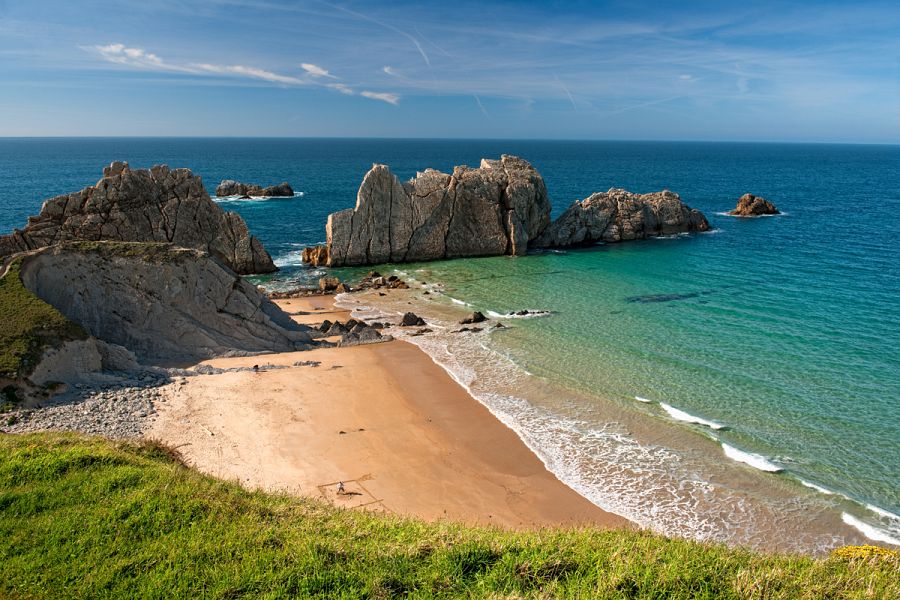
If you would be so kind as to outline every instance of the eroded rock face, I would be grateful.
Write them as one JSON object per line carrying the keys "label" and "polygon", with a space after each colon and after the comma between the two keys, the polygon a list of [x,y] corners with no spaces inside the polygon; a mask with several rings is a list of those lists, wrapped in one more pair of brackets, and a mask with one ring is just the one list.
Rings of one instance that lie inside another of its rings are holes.
{"label": "eroded rock face", "polygon": [[204,252],[155,243],[79,242],[52,246],[22,258],[21,279],[28,289],[100,340],[128,348],[142,364],[165,364],[177,361],[190,361],[220,356],[287,351],[306,348],[311,340],[307,327],[295,323],[261,292],[222,263]]}
{"label": "eroded rock face", "polygon": [[607,192],[595,193],[582,201],[576,202],[548,227],[533,245],[540,247],[564,247],[601,241],[608,242],[642,239],[650,236],[709,230],[709,224],[702,213],[685,205],[677,194],[667,191],[644,194],[636,194],[620,189],[611,189]]}
{"label": "eroded rock face", "polygon": [[543,179],[529,163],[516,157],[504,155],[500,160],[483,160],[477,170],[459,165],[450,175],[429,169],[404,184],[384,165],[375,165],[365,176],[358,193],[356,207],[330,215],[326,226],[327,248],[311,250],[304,255],[313,263],[337,266],[432,260],[445,258],[525,253],[529,243],[537,237],[549,223],[550,206]]}
{"label": "eroded rock face", "polygon": [[290,197],[294,195],[294,191],[288,182],[283,182],[277,185],[264,187],[254,184],[248,184],[239,182],[232,180],[223,180],[216,188],[216,197],[237,196],[278,197]]}
{"label": "eroded rock face", "polygon": [[780,214],[780,211],[776,208],[774,204],[761,197],[748,193],[740,197],[736,206],[729,214],[735,216],[756,216]]}
{"label": "eroded rock face", "polygon": [[209,197],[199,176],[194,176],[189,169],[171,169],[164,165],[142,170],[131,170],[127,163],[115,162],[103,169],[103,178],[95,185],[74,193],[53,198],[44,202],[39,215],[30,217],[26,228],[0,238],[0,257],[67,241],[91,241],[108,240],[138,242],[168,242],[180,246],[206,251],[240,274],[274,272],[276,268],[270,256],[259,241],[250,234],[244,220],[237,213],[225,212]]}

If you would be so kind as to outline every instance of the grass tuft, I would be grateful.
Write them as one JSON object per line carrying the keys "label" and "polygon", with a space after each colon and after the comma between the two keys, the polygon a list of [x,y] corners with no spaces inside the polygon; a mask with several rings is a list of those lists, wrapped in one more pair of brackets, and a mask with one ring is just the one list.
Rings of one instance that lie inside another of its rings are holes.
{"label": "grass tuft", "polygon": [[662,537],[645,531],[552,530],[513,532],[443,523],[430,524],[415,520],[334,508],[315,500],[246,490],[186,468],[176,453],[155,442],[117,442],[71,434],[0,435],[0,597],[67,598],[159,598],[182,597],[237,598],[459,598],[900,598],[900,565],[896,552],[881,550],[838,550],[829,558],[770,555]]}

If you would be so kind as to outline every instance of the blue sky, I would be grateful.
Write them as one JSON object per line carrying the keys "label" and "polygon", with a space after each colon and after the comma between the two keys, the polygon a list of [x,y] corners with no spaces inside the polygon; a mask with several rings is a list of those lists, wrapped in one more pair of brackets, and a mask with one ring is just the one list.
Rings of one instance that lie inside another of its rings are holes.
{"label": "blue sky", "polygon": [[0,0],[0,136],[139,135],[434,137],[792,141],[900,143],[900,2],[671,2],[391,2],[251,0]]}

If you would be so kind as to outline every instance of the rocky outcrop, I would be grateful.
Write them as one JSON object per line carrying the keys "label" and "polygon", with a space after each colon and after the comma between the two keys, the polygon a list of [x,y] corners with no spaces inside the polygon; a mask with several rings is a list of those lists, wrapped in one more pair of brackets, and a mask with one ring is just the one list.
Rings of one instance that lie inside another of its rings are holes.
{"label": "rocky outcrop", "polygon": [[235,213],[225,212],[209,197],[200,178],[186,169],[171,169],[164,165],[142,170],[131,170],[127,163],[115,162],[103,170],[103,178],[95,185],[78,192],[53,198],[44,202],[39,215],[30,218],[25,228],[0,238],[0,257],[67,241],[93,241],[108,240],[134,242],[164,242],[208,252],[239,274],[264,273],[277,270],[271,258],[258,240],[250,234],[244,220]]}
{"label": "rocky outcrop", "polygon": [[526,253],[529,244],[549,223],[550,206],[543,179],[529,163],[519,158],[504,155],[500,160],[483,160],[477,170],[459,165],[450,175],[429,169],[404,184],[384,165],[375,165],[365,176],[358,192],[356,207],[330,215],[326,226],[327,250],[311,250],[305,255],[320,265],[337,266],[432,260],[448,258]]}
{"label": "rocky outcrop", "polygon": [[607,192],[595,193],[582,201],[576,202],[551,224],[535,242],[536,247],[560,247],[599,242],[615,242],[645,238],[649,236],[708,230],[709,224],[702,213],[685,205],[677,194],[667,191],[644,194],[636,194],[620,189],[611,189]]}
{"label": "rocky outcrop", "polygon": [[748,193],[740,197],[736,206],[729,214],[735,216],[741,216],[748,217],[780,214],[780,211],[776,208],[774,204],[761,197]]}
{"label": "rocky outcrop", "polygon": [[295,193],[289,183],[285,182],[272,186],[264,187],[254,184],[247,184],[231,180],[223,180],[216,188],[216,197],[239,196],[272,197],[292,197]]}
{"label": "rocky outcrop", "polygon": [[52,246],[21,258],[21,279],[26,288],[99,340],[128,348],[142,364],[167,364],[221,356],[286,351],[306,348],[311,340],[306,327],[295,323],[261,292],[218,260],[204,252],[157,243],[77,242]]}

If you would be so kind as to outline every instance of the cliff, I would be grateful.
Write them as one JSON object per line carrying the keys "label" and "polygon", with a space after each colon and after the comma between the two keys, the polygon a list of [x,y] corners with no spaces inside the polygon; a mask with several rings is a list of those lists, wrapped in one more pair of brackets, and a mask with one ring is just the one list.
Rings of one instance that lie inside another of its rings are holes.
{"label": "cliff", "polygon": [[95,185],[74,193],[53,198],[44,202],[39,215],[30,217],[25,228],[0,238],[0,257],[68,241],[89,241],[164,242],[208,252],[239,274],[264,273],[277,270],[271,258],[258,240],[250,234],[244,221],[235,213],[225,212],[211,200],[200,179],[186,169],[171,169],[164,165],[142,170],[131,170],[127,163],[115,162],[103,169],[103,178]]}
{"label": "cliff", "polygon": [[205,359],[218,356],[287,351],[306,348],[310,340],[306,327],[295,323],[260,291],[215,258],[201,251],[156,243],[77,242],[52,246],[21,258],[20,275],[24,287],[99,340],[127,348],[144,364],[158,364]]}

